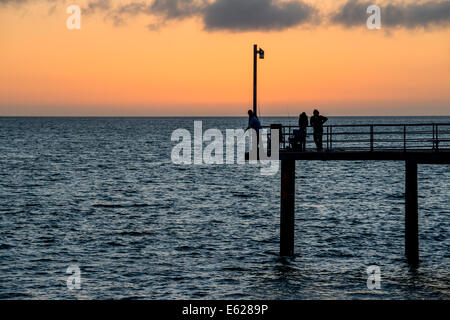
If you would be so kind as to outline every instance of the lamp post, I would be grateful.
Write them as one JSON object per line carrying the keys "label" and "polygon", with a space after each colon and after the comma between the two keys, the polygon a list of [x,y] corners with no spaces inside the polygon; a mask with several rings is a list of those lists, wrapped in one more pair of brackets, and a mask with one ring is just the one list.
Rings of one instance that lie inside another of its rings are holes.
{"label": "lamp post", "polygon": [[260,48],[258,51],[257,44],[254,44],[253,49],[253,58],[254,62],[253,73],[253,113],[256,117],[257,115],[257,57],[259,53],[259,59],[264,59],[264,50]]}

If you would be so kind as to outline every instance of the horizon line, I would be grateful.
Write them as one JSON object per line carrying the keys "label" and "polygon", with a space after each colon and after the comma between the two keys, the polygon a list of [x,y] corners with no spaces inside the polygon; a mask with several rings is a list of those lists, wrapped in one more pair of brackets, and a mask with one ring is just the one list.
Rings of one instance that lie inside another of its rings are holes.
{"label": "horizon line", "polygon": [[[245,115],[240,116],[238,115],[172,115],[0,115],[0,118],[246,118],[249,116]],[[379,117],[377,118],[386,117],[450,117],[450,114],[446,115],[333,115],[327,114],[328,117],[372,117],[370,118]],[[267,116],[259,116],[259,118],[296,118],[299,116],[273,115]]]}

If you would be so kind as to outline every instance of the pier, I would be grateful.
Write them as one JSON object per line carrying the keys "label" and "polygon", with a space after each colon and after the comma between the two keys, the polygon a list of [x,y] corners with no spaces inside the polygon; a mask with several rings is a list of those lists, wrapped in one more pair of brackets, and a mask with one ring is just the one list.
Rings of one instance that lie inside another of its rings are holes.
{"label": "pier", "polygon": [[[405,124],[393,123],[365,124],[329,125],[324,126],[323,141],[323,147],[322,151],[317,151],[313,142],[311,128],[309,127],[305,150],[300,150],[295,132],[300,127],[275,124],[263,128],[268,129],[270,141],[270,129],[280,130],[280,146],[279,159],[281,163],[280,227],[280,256],[294,256],[295,212],[295,172],[297,160],[311,160],[334,161],[340,160],[355,161],[404,161],[405,165],[405,253],[408,263],[416,266],[419,262],[418,189],[417,169],[419,164],[450,164],[450,123],[411,123]],[[257,107],[257,58],[264,59],[264,51],[254,43],[253,48],[253,114],[258,116]],[[247,152],[246,159],[250,158]]]}
{"label": "pier", "polygon": [[312,128],[308,128],[307,146],[305,151],[298,151],[295,146],[294,130],[299,128],[295,126],[282,126],[278,124],[270,126],[281,128],[280,141],[281,181],[280,210],[280,256],[294,256],[295,204],[295,161],[317,160],[328,161],[346,160],[351,161],[404,161],[405,165],[405,254],[409,264],[416,266],[419,262],[418,192],[417,168],[419,164],[450,164],[450,123],[418,123],[416,124],[368,124],[334,125],[324,126],[323,143],[323,151],[316,151],[312,138]]}

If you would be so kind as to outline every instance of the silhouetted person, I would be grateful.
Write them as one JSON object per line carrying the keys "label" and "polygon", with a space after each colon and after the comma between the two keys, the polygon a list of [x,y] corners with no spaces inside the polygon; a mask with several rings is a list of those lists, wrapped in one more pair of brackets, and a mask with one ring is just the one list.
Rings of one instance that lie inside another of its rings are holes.
{"label": "silhouetted person", "polygon": [[259,145],[259,131],[262,127],[260,122],[255,113],[254,115],[252,110],[248,110],[249,122],[247,130],[250,129],[254,129],[256,132],[257,144],[257,148]]}
{"label": "silhouetted person", "polygon": [[306,140],[307,134],[308,118],[305,112],[302,112],[299,117],[299,121],[300,141],[300,149],[301,151],[305,151],[306,149]]}
{"label": "silhouetted person", "polygon": [[255,130],[257,134],[262,127],[260,122],[258,118],[253,112],[252,110],[248,110],[249,120],[248,128],[246,129],[250,129],[251,128]]}
{"label": "silhouetted person", "polygon": [[310,124],[313,128],[314,141],[316,145],[318,151],[322,151],[322,141],[323,129],[323,125],[328,119],[329,118],[320,115],[318,110],[316,108],[313,113],[313,115],[310,119]]}

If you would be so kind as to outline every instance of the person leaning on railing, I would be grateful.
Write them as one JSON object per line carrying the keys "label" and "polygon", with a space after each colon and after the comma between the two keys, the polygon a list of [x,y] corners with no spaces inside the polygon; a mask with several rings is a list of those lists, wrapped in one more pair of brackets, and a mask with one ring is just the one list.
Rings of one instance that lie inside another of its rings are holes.
{"label": "person leaning on railing", "polygon": [[313,116],[310,119],[310,124],[313,128],[313,131],[314,141],[316,145],[318,151],[320,151],[323,149],[322,146],[323,125],[328,119],[328,118],[319,114],[319,112],[316,108],[313,112]]}

